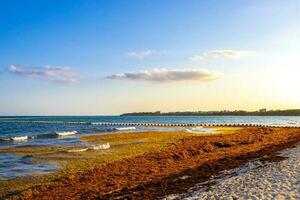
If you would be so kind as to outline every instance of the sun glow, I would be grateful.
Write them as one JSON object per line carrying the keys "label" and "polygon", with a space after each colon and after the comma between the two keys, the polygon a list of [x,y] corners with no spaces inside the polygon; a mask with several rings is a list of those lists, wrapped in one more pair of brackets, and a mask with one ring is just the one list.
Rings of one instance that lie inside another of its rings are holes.
{"label": "sun glow", "polygon": [[[279,99],[289,105],[294,106],[299,106],[300,104],[300,91],[299,93],[300,80],[299,76],[300,72],[300,67],[285,67],[286,68],[281,68],[273,72],[270,82],[271,90]],[[299,65],[300,66],[300,62]]]}

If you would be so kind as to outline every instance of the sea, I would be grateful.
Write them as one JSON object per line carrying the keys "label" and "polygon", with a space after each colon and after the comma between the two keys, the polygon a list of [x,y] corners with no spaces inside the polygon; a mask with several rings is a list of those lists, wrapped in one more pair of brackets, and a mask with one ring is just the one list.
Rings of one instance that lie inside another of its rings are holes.
{"label": "sea", "polygon": [[[300,116],[2,116],[0,119],[0,149],[10,147],[25,146],[52,146],[56,145],[75,146],[83,145],[79,138],[84,135],[107,134],[112,134],[118,132],[138,131],[157,130],[181,130],[184,128],[176,127],[169,128],[142,126],[131,127],[121,126],[105,126],[100,124],[105,122],[118,123],[147,123],[176,124],[202,123],[211,124],[248,124],[269,125],[300,126]],[[0,153],[0,179],[10,179],[25,176],[29,176],[32,174],[39,174],[48,173],[57,170],[59,167],[53,164],[32,162],[31,156],[23,156],[12,154]],[[91,122],[86,124],[76,124],[76,122]]]}

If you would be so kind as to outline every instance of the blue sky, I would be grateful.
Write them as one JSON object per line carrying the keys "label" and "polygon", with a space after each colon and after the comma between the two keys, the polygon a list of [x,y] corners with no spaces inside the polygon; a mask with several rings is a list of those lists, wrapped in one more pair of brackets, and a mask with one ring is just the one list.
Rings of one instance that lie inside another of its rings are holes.
{"label": "blue sky", "polygon": [[[300,2],[295,0],[279,1],[226,1],[138,0],[91,1],[87,0],[51,1],[0,1],[0,115],[13,115],[116,114],[133,111],[153,111],[158,110],[167,111],[190,110],[237,109],[253,110],[262,107],[273,109],[294,107],[300,103],[300,96],[293,92],[295,82],[290,81],[294,74],[299,73],[299,46]],[[288,90],[282,95],[282,88]],[[254,98],[258,92],[261,98]],[[281,79],[283,73],[288,73]]]}

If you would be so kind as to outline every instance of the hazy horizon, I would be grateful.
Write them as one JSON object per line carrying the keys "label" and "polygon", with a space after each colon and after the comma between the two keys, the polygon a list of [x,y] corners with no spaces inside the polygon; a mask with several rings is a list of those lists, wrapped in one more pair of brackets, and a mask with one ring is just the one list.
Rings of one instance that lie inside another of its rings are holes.
{"label": "hazy horizon", "polygon": [[[256,110],[239,110],[241,109],[233,110],[229,110],[224,109],[220,110],[194,110],[176,111],[166,111],[168,112],[158,110],[148,111],[129,112],[125,113],[111,114],[100,114],[102,113],[91,115],[87,115],[83,114],[75,115],[70,114],[56,115],[55,114],[51,115],[0,115],[0,117],[40,117],[75,117],[80,116],[78,117],[85,116],[119,116],[123,114],[134,113],[144,113],[159,112],[163,114],[165,113],[180,112],[220,112],[224,111],[231,112],[239,111],[252,112],[259,112],[260,110],[260,109]],[[261,109],[265,109],[268,111],[276,111],[293,110],[300,110],[299,108],[281,109],[271,109],[261,108]]]}
{"label": "hazy horizon", "polygon": [[156,111],[169,112],[185,111],[236,110],[256,111],[262,108],[272,110],[297,109],[300,104],[300,94],[298,90],[300,83],[300,1],[289,0],[285,1],[276,0],[272,1],[195,1],[166,0],[140,1],[127,0],[105,1],[46,1],[31,0],[22,2],[13,0],[0,2],[0,116],[32,116],[117,115],[130,112],[152,112]]}

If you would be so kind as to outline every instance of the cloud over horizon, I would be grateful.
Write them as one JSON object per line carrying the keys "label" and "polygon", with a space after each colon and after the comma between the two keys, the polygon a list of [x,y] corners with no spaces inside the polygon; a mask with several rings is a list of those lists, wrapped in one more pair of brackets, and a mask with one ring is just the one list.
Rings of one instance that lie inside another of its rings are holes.
{"label": "cloud over horizon", "polygon": [[68,67],[58,67],[60,66],[54,67],[50,66],[40,67],[18,67],[14,65],[11,65],[8,69],[9,72],[23,77],[27,77],[36,79],[40,79],[50,81],[61,83],[76,83],[80,81],[80,78],[78,74],[74,72],[72,68]]}
{"label": "cloud over horizon", "polygon": [[173,69],[171,70],[163,68],[154,68],[156,69],[148,70],[142,70],[134,72],[130,72],[108,76],[106,77],[107,79],[116,80],[124,80],[139,81],[160,82],[167,82],[188,81],[211,81],[219,78],[220,74],[216,72],[207,70],[208,69]]}

